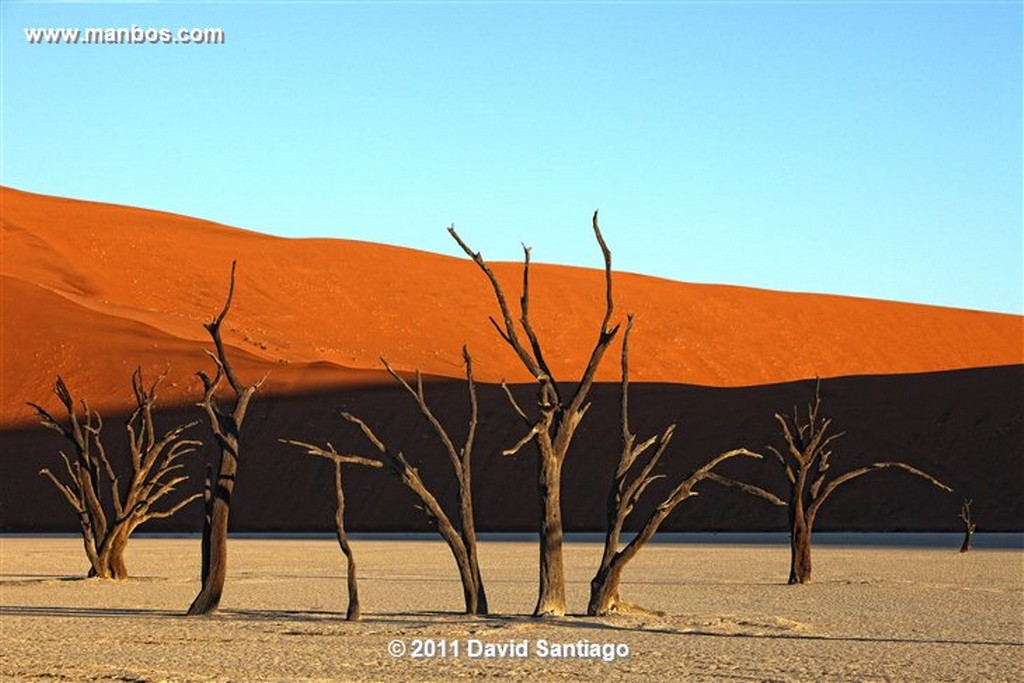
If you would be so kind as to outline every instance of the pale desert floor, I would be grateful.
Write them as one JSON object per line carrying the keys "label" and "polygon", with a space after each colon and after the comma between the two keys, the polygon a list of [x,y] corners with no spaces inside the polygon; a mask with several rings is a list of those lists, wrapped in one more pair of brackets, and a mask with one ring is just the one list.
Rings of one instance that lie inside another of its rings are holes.
{"label": "pale desert floor", "polygon": [[[1019,550],[978,550],[962,556],[955,549],[827,546],[815,548],[815,584],[786,586],[788,549],[779,545],[651,544],[627,570],[622,592],[626,599],[666,611],[666,615],[594,619],[577,616],[541,621],[528,617],[535,597],[536,549],[532,542],[484,541],[479,551],[494,617],[472,618],[460,615],[461,593],[453,563],[442,541],[355,539],[364,621],[344,622],[342,556],[333,540],[231,539],[230,572],[221,611],[212,617],[187,618],[182,615],[198,587],[198,539],[137,537],[129,547],[128,564],[135,577],[123,583],[75,579],[85,568],[79,540],[65,537],[0,538],[0,678],[4,681],[64,680],[69,681],[443,681],[500,677],[520,680],[769,681],[1024,681],[1024,554]],[[601,549],[597,543],[570,543],[566,548],[570,611],[579,614],[585,607],[589,579]],[[559,643],[580,641],[628,645],[630,656],[613,661],[543,659],[536,653],[540,639]],[[469,658],[470,640],[490,644],[527,641],[529,656],[497,659]],[[459,657],[412,659],[408,654],[416,639],[458,641]],[[398,640],[407,648],[405,657],[389,655],[389,643]]]}

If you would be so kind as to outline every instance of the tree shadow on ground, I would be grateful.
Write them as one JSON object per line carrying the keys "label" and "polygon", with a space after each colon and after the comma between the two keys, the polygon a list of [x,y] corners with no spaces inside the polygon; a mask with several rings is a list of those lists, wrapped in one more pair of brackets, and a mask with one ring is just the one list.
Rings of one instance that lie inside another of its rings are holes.
{"label": "tree shadow on ground", "polygon": [[[665,625],[628,623],[618,617],[589,617],[581,615],[538,618],[524,614],[470,615],[458,612],[426,611],[422,612],[385,612],[365,614],[359,624],[369,626],[384,625],[407,629],[455,626],[500,629],[512,626],[542,627],[569,630],[594,630],[627,633],[672,635],[682,637],[768,640],[821,641],[848,643],[913,644],[1007,647],[1024,649],[1024,641],[1000,640],[984,640],[786,633],[762,633],[750,632],[728,633]],[[65,607],[57,606],[0,606],[0,616],[104,618],[177,618],[194,620],[198,617],[186,617],[184,608],[180,610],[141,608]],[[240,609],[222,609],[215,613],[197,618],[202,620],[318,623],[346,623],[344,611],[315,610]],[[308,635],[300,631],[288,631],[287,635]],[[664,617],[651,616],[658,620],[672,619],[671,615]],[[635,621],[638,617],[631,615],[628,619]]]}

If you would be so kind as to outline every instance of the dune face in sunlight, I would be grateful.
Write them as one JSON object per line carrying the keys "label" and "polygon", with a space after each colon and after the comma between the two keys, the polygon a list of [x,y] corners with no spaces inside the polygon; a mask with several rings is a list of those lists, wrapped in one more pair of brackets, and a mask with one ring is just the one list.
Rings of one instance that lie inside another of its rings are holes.
{"label": "dune face in sunlight", "polygon": [[[461,375],[461,344],[469,344],[482,382],[530,380],[486,320],[497,311],[485,280],[469,260],[362,242],[320,239],[284,239],[155,211],[37,195],[3,188],[3,399],[0,415],[5,425],[28,417],[22,403],[42,397],[58,371],[81,394],[123,407],[125,374],[137,363],[157,372],[170,362],[173,370],[163,401],[193,401],[198,387],[191,374],[203,361],[204,323],[216,312],[232,259],[239,260],[237,299],[225,342],[236,349],[240,372],[273,373],[267,390],[280,393],[385,381],[377,358],[384,354],[397,369],[450,377]],[[820,376],[920,372],[1022,363],[1022,317],[836,296],[785,293],[728,286],[690,284],[625,273],[615,273],[616,314],[635,313],[632,380],[722,386],[750,386]],[[602,309],[603,285],[601,270],[539,265],[531,269],[532,315],[556,378],[568,380],[584,366]],[[520,264],[494,265],[510,297],[519,297]],[[615,381],[616,363],[604,363],[597,381]],[[586,216],[581,216],[577,239],[591,240]],[[541,260],[557,261],[558,253],[534,255]]]}

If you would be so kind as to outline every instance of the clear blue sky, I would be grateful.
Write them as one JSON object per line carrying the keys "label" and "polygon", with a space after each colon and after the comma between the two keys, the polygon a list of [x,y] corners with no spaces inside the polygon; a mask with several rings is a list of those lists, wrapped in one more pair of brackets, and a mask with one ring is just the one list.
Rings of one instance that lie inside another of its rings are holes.
{"label": "clear blue sky", "polygon": [[[314,3],[165,3],[61,4],[4,2],[2,9],[2,183],[20,189],[173,211],[279,235],[356,238],[461,255],[444,230],[450,222],[489,259],[518,259],[520,240],[532,246],[536,260],[596,266],[601,262],[589,230],[589,215],[597,207],[618,268],[682,280],[854,295],[1022,313],[1022,3]],[[26,44],[25,26],[131,26],[221,26],[228,42],[220,46],[42,46]]]}

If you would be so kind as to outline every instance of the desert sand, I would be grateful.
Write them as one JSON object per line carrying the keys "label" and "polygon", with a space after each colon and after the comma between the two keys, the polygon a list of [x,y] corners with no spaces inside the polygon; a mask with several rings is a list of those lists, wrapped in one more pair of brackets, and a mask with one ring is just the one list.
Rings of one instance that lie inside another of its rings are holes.
{"label": "desert sand", "polygon": [[[468,343],[480,382],[532,380],[486,320],[497,309],[484,275],[468,260],[396,247],[337,239],[285,239],[157,211],[45,196],[1,188],[2,222],[3,389],[0,425],[33,422],[24,402],[44,397],[58,372],[99,409],[123,409],[129,400],[127,376],[137,363],[153,374],[171,363],[171,378],[163,393],[166,401],[192,403],[200,390],[194,372],[205,366],[208,337],[202,327],[222,306],[232,259],[238,259],[238,288],[224,334],[239,372],[257,378],[272,369],[266,392],[280,394],[388,380],[380,369],[379,356],[385,355],[396,369],[449,377],[462,377],[461,346]],[[787,293],[731,286],[683,283],[628,273],[615,273],[616,320],[632,311],[637,321],[632,344],[631,380],[721,386],[747,386],[818,377],[936,371],[1024,363],[1024,317],[828,295]],[[556,379],[569,381],[585,367],[603,310],[604,282],[601,270],[537,264],[531,269],[531,315]],[[513,303],[520,289],[521,264],[494,264]],[[565,230],[579,243],[594,243],[587,215]],[[629,225],[603,226],[614,258],[616,242],[628,236]],[[487,226],[457,226],[470,247]],[[597,374],[599,382],[618,379],[617,363],[606,362]],[[560,254],[533,254],[535,261],[557,262]],[[600,251],[593,245],[594,267],[601,266]]]}
{"label": "desert sand", "polygon": [[[535,544],[492,540],[481,544],[481,559],[494,616],[476,619],[460,615],[460,588],[448,550],[437,540],[354,540],[365,620],[345,622],[341,555],[332,540],[232,539],[229,573],[221,612],[210,617],[188,618],[181,615],[198,587],[199,544],[196,538],[137,538],[129,545],[128,562],[135,577],[121,584],[78,578],[85,568],[79,540],[71,537],[3,537],[0,585],[0,677],[5,681],[443,681],[499,677],[517,680],[768,681],[1020,681],[1024,675],[1024,559],[1020,550],[979,550],[960,556],[955,547],[914,548],[825,545],[815,548],[815,584],[785,586],[788,557],[785,545],[653,544],[640,554],[624,576],[623,596],[666,614],[538,620],[528,617],[535,597]],[[574,542],[566,546],[569,609],[581,612],[600,545]],[[588,643],[630,650],[628,656],[611,660],[541,658],[541,642]],[[412,659],[415,640],[460,644],[459,656]],[[470,657],[471,647],[527,642],[527,657]],[[396,658],[387,651],[393,641],[402,642],[407,654]]]}

